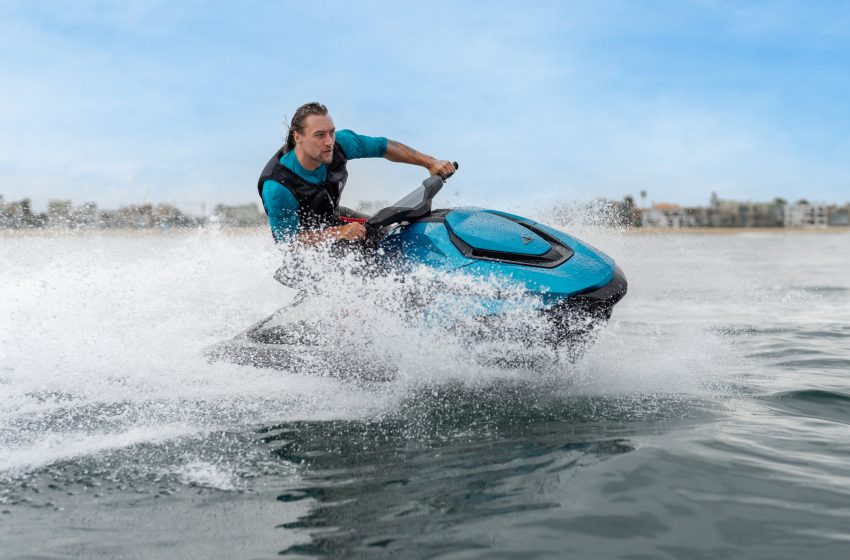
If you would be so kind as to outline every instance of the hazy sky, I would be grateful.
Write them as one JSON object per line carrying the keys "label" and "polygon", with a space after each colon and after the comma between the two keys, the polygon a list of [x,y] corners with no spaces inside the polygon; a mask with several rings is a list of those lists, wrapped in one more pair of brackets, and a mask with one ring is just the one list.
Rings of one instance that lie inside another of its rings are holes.
{"label": "hazy sky", "polygon": [[[52,197],[95,202],[106,208],[132,202],[169,202],[195,212],[204,204],[256,201],[256,176],[283,139],[285,119],[303,102],[317,100],[327,104],[338,128],[397,139],[438,157],[459,160],[462,169],[446,190],[461,202],[493,207],[513,200],[580,200],[600,196],[615,198],[648,190],[650,200],[702,204],[714,190],[723,198],[765,200],[777,197],[850,202],[850,2],[633,1],[577,2],[199,2],[116,1],[41,2],[0,0],[0,192],[7,201],[29,196],[39,209]],[[346,201],[396,198],[424,178],[423,170],[376,160],[351,162]]]}

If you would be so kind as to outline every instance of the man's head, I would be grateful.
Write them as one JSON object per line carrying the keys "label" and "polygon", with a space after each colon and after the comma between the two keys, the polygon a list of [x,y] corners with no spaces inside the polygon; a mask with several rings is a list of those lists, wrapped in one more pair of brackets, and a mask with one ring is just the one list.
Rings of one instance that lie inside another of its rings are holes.
{"label": "man's head", "polygon": [[335,139],[335,129],[334,124],[325,106],[317,102],[312,102],[303,105],[296,110],[290,125],[286,143],[286,152],[295,149],[301,163],[310,170],[322,163],[331,164],[333,157],[333,150]]}

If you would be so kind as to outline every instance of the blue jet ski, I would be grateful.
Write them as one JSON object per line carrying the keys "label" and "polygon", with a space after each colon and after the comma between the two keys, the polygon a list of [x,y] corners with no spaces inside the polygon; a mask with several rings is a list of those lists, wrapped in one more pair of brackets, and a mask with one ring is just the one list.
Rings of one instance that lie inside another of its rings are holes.
{"label": "blue jet ski", "polygon": [[[609,256],[574,237],[533,220],[500,211],[475,208],[432,209],[432,200],[442,188],[447,177],[431,176],[400,201],[379,211],[365,221],[367,236],[363,248],[374,271],[391,270],[397,273],[423,266],[443,273],[468,275],[486,281],[499,279],[532,296],[521,301],[525,313],[531,312],[544,319],[546,328],[541,341],[550,346],[584,346],[590,334],[611,317],[613,307],[626,295],[627,281],[622,271]],[[230,341],[209,351],[208,357],[249,365],[299,370],[315,362],[310,356],[310,349],[327,346],[315,329],[301,323],[282,320],[291,309],[305,300],[299,296],[293,304],[264,319]],[[516,310],[517,300],[490,295],[464,307],[463,295],[453,298],[440,298],[443,306],[448,300],[454,311],[467,309],[486,332],[491,333],[504,315]],[[375,377],[376,364],[352,363],[351,355],[340,356],[340,368],[365,372],[364,377]],[[436,318],[431,321],[441,328],[451,328],[451,324],[441,324],[439,309],[428,309],[420,316]]]}

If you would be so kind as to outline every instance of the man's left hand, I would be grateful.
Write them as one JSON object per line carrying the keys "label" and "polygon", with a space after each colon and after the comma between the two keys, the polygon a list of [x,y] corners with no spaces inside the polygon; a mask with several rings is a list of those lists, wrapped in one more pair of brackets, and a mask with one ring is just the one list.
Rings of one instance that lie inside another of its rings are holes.
{"label": "man's left hand", "polygon": [[447,160],[434,160],[428,167],[429,173],[432,175],[438,175],[443,178],[445,178],[450,175],[454,173],[456,170],[453,163]]}

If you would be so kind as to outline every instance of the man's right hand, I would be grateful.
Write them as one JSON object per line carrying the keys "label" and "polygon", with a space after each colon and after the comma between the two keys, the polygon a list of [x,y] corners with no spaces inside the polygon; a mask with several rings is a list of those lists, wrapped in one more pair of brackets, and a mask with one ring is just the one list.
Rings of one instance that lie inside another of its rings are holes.
{"label": "man's right hand", "polygon": [[336,240],[345,240],[350,241],[360,239],[364,239],[366,235],[366,229],[364,225],[356,222],[353,222],[345,225],[332,228],[334,230],[333,235]]}
{"label": "man's right hand", "polygon": [[296,243],[302,246],[309,247],[327,241],[338,241],[342,240],[351,241],[359,239],[365,239],[366,231],[365,225],[355,222],[339,226],[334,226],[321,230],[308,230],[300,232],[296,237]]}
{"label": "man's right hand", "polygon": [[452,161],[446,160],[435,160],[427,166],[431,175],[438,175],[444,179],[453,174],[456,170],[456,169]]}

